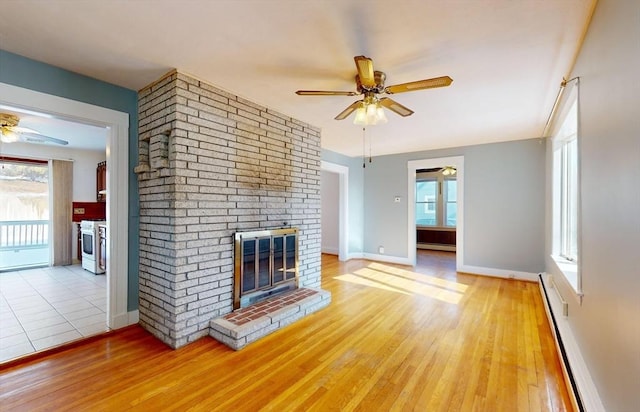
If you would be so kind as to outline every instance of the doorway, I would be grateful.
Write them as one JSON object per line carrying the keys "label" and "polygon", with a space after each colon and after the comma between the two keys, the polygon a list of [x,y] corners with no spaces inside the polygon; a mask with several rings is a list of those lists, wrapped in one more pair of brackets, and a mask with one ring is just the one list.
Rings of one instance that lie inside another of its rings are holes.
{"label": "doorway", "polygon": [[322,169],[321,174],[321,210],[322,246],[321,250],[323,254],[339,255],[339,225],[340,221],[339,210],[339,174]]}
{"label": "doorway", "polygon": [[15,157],[0,156],[0,272],[23,268],[48,266],[50,262],[49,221],[49,167],[47,161],[26,159]]}
{"label": "doorway", "polygon": [[[451,167],[456,169],[456,186],[455,211],[456,221],[455,236],[456,264],[457,268],[463,267],[464,235],[464,156],[451,157],[427,159],[408,161],[408,249],[407,254],[410,264],[415,265],[417,257],[417,249],[418,243],[417,238],[416,187],[417,173],[421,170],[439,170],[446,167]],[[443,209],[440,215],[442,216],[442,226],[446,228],[446,214]],[[434,205],[434,209],[439,206]]]}
{"label": "doorway", "polygon": [[129,124],[129,114],[110,109],[43,93],[11,85],[0,83],[0,106],[29,110],[58,118],[101,127],[107,129],[106,156],[108,165],[107,176],[107,187],[108,199],[106,211],[107,220],[111,222],[107,229],[107,297],[106,301],[107,317],[107,325],[113,330],[137,322],[136,311],[129,314],[127,305],[128,295],[128,251],[129,241],[128,237],[129,177],[129,138],[128,134]]}
{"label": "doorway", "polygon": [[[332,180],[334,185],[337,180],[337,187],[332,190],[337,193],[337,201],[338,205],[337,216],[337,222],[332,222],[337,226],[338,250],[338,257],[340,261],[345,261],[349,259],[349,229],[348,214],[349,208],[348,191],[349,171],[348,167],[324,161],[321,161],[321,169],[323,173],[328,172],[331,174],[337,174],[337,179]],[[321,191],[321,196],[325,195]],[[324,211],[323,216],[324,219]]]}

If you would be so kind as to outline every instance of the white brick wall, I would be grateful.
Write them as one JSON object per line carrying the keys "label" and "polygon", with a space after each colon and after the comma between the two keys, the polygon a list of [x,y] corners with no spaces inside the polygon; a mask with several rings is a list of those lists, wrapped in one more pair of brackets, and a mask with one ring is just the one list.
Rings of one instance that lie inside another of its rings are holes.
{"label": "white brick wall", "polygon": [[139,92],[140,155],[138,164],[140,199],[140,324],[171,347],[180,347],[207,334],[209,321],[232,311],[233,253],[233,233],[237,231],[281,227],[284,223],[299,228],[300,287],[320,287],[320,133],[319,129],[223,91],[179,72],[173,72]]}

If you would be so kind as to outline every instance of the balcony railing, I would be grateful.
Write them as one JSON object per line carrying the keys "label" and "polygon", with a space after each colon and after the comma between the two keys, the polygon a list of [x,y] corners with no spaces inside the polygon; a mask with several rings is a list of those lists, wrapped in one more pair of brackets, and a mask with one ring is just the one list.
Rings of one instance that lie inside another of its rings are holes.
{"label": "balcony railing", "polygon": [[47,220],[23,220],[19,221],[0,221],[0,250],[18,250],[27,249],[46,248],[48,245],[48,235],[49,229]]}
{"label": "balcony railing", "polygon": [[19,270],[26,268],[44,266],[48,265],[49,261],[49,254],[48,235],[49,229],[47,220],[23,220],[19,221],[0,221],[0,272]]}

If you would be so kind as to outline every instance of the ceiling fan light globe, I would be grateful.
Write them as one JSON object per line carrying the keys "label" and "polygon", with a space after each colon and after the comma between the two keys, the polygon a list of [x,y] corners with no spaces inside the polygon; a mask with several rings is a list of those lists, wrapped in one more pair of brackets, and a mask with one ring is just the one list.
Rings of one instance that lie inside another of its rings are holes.
{"label": "ceiling fan light globe", "polygon": [[369,104],[366,109],[366,115],[368,124],[374,125],[377,124],[378,120],[376,105],[373,104]]}
{"label": "ceiling fan light globe", "polygon": [[385,113],[383,108],[381,107],[377,107],[376,112],[378,121],[377,122],[381,124],[385,124],[389,121],[388,120]]}
{"label": "ceiling fan light globe", "polygon": [[360,107],[356,109],[356,114],[354,120],[354,124],[363,126],[367,125],[367,117],[366,112],[364,107]]}
{"label": "ceiling fan light globe", "polygon": [[13,143],[19,141],[19,136],[15,133],[11,131],[7,130],[2,130],[2,132],[0,136],[0,140],[5,143]]}
{"label": "ceiling fan light globe", "polygon": [[446,176],[451,176],[455,175],[457,171],[455,167],[451,166],[445,166],[442,170],[442,174]]}

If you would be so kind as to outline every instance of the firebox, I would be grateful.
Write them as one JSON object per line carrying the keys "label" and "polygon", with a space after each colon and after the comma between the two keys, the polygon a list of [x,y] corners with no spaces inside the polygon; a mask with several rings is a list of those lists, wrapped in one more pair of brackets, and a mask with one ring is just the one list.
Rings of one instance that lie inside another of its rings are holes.
{"label": "firebox", "polygon": [[234,309],[246,307],[275,295],[299,288],[298,287],[298,228],[283,228],[235,233],[234,264]]}

